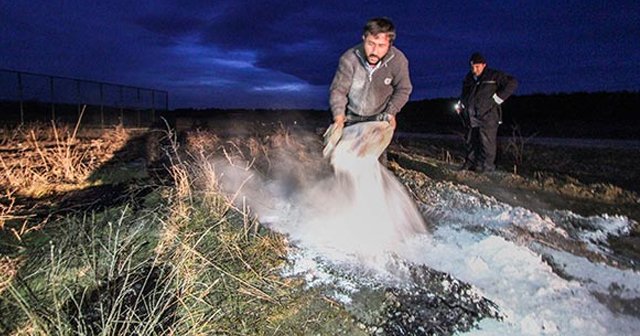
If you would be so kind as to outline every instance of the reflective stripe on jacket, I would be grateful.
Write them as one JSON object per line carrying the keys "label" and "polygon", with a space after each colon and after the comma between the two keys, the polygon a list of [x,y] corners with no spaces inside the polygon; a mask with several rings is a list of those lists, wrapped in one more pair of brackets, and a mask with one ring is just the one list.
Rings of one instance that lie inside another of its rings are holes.
{"label": "reflective stripe on jacket", "polygon": [[466,76],[463,82],[461,97],[460,102],[465,105],[465,110],[463,114],[472,127],[483,125],[489,126],[493,125],[497,126],[501,119],[500,110],[500,106],[493,97],[495,93],[502,102],[511,96],[517,87],[517,81],[513,76],[497,70],[486,67],[480,77],[476,78],[471,71]]}

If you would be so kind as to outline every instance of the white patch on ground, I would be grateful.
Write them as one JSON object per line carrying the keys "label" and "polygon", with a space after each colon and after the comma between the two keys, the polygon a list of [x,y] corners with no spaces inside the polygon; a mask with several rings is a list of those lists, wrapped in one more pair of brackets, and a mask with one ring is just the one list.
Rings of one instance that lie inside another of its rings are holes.
{"label": "white patch on ground", "polygon": [[[418,236],[407,248],[406,252],[400,255],[410,261],[419,264],[424,264],[437,270],[445,272],[476,287],[482,295],[496,303],[505,318],[503,322],[484,321],[480,325],[481,329],[469,332],[470,335],[498,334],[511,335],[549,334],[556,335],[578,334],[583,335],[629,335],[639,326],[640,321],[635,317],[616,316],[594,298],[590,293],[593,288],[590,284],[594,278],[599,279],[602,286],[612,279],[609,275],[620,271],[603,265],[595,268],[586,258],[572,264],[577,270],[588,270],[589,274],[585,273],[582,281],[568,281],[555,274],[549,265],[544,262],[539,254],[496,235],[484,235],[448,227],[442,227],[437,230],[433,239]],[[614,277],[617,283],[637,289],[640,276],[637,272],[627,272],[623,277]],[[640,297],[639,293],[636,289],[630,297]]]}
{"label": "white patch on ground", "polygon": [[421,208],[431,216],[437,217],[439,223],[445,223],[458,226],[466,226],[481,225],[483,229],[499,231],[513,225],[534,232],[552,231],[563,236],[568,236],[562,228],[556,226],[548,217],[544,217],[534,212],[518,207],[512,207],[507,204],[499,202],[493,197],[482,194],[475,189],[462,185],[457,185],[451,182],[441,181],[433,181],[431,188],[425,188],[425,197],[429,200],[429,204],[422,204]]}
{"label": "white patch on ground", "polygon": [[[640,273],[591,262],[584,258],[536,244],[522,245],[504,238],[513,235],[513,227],[534,233],[549,233],[585,242],[595,251],[605,253],[603,243],[609,235],[627,234],[634,223],[625,217],[606,215],[583,217],[564,210],[542,214],[520,207],[513,207],[468,187],[449,182],[429,181],[421,190],[422,203],[418,207],[435,228],[431,235],[416,229],[415,207],[403,187],[393,175],[371,158],[357,163],[363,166],[353,166],[354,174],[328,179],[299,195],[284,197],[278,194],[278,185],[254,187],[269,196],[261,198],[264,204],[254,205],[261,221],[272,229],[287,234],[295,245],[289,256],[290,264],[283,272],[285,276],[304,276],[310,286],[328,285],[336,287],[334,298],[348,304],[351,294],[363,285],[372,287],[404,281],[402,263],[394,262],[398,257],[413,264],[422,264],[471,284],[480,294],[497,304],[505,320],[485,319],[480,322],[479,329],[470,331],[467,335],[633,335],[640,329],[640,317],[614,313],[594,297],[593,292],[613,294],[625,299],[640,299]],[[559,277],[541,255],[550,256],[568,277]]]}
{"label": "white patch on ground", "polygon": [[624,216],[603,214],[598,216],[584,217],[565,210],[560,211],[556,210],[549,215],[557,225],[563,227],[570,232],[573,237],[587,244],[588,248],[592,251],[597,252],[610,252],[606,247],[606,241],[609,236],[620,236],[629,234],[632,224],[628,218]]}
{"label": "white patch on ground", "polygon": [[631,299],[640,298],[640,281],[638,281],[638,273],[631,270],[624,270],[616,268],[600,263],[593,263],[583,257],[573,255],[567,252],[555,250],[543,245],[537,244],[532,247],[539,253],[552,256],[556,267],[560,267],[563,273],[581,283],[587,289],[591,292],[596,292],[609,295],[615,295],[623,299]]}
{"label": "white patch on ground", "polygon": [[[534,232],[552,231],[566,236],[581,237],[587,243],[601,242],[606,235],[624,234],[634,222],[623,216],[604,216],[582,217],[568,211],[557,211],[549,216],[543,216],[523,208],[515,208],[479,193],[474,189],[446,182],[435,182],[429,188],[429,204],[420,204],[420,208],[431,218],[436,218],[434,235],[418,234],[396,250],[400,258],[416,264],[421,264],[449,274],[474,286],[479,293],[497,304],[504,318],[502,322],[490,319],[481,320],[478,329],[465,333],[469,335],[566,335],[570,334],[591,335],[633,335],[640,326],[638,317],[615,314],[593,296],[592,292],[617,295],[625,299],[640,299],[640,273],[629,270],[622,270],[602,264],[595,264],[583,257],[541,246],[534,250],[510,241],[499,234],[512,225]],[[349,303],[348,293],[363,284],[373,286],[401,279],[393,276],[403,273],[392,268],[397,265],[378,255],[377,264],[368,259],[365,263],[357,257],[335,250],[330,253],[303,239],[298,242],[302,250],[296,253],[295,260],[307,266],[305,270],[298,268],[298,274],[313,274],[323,280],[315,283],[334,283],[339,289],[335,298]],[[330,272],[332,264],[342,268],[348,267],[373,270],[372,272],[362,272],[359,280],[347,283]],[[542,253],[552,256],[554,260],[572,280],[563,279],[541,258]],[[556,222],[577,222],[582,225],[560,227]],[[303,229],[307,223],[301,221],[297,230]],[[309,263],[309,259],[322,261],[313,265]],[[286,225],[278,228],[286,233]]]}
{"label": "white patch on ground", "polygon": [[[620,288],[617,294],[626,299],[640,298],[640,273],[628,270],[622,270],[602,264],[595,264],[584,258],[546,247],[536,251],[509,241],[500,236],[501,230],[511,225],[533,232],[551,231],[566,236],[577,237],[597,250],[595,243],[602,243],[608,235],[626,234],[633,223],[627,217],[603,215],[584,218],[569,211],[556,211],[549,216],[541,216],[527,209],[515,208],[478,193],[473,189],[447,182],[434,182],[427,188],[433,203],[420,205],[430,217],[437,213],[436,230],[432,238],[416,237],[402,256],[413,262],[426,265],[448,273],[478,288],[484,296],[495,302],[506,317],[503,323],[486,320],[481,323],[481,329],[468,333],[474,335],[517,334],[522,335],[539,334],[562,335],[572,334],[589,335],[627,335],[635,333],[640,324],[638,317],[614,314],[594,297],[590,292],[610,293],[609,288]],[[558,276],[541,257],[542,250],[564,268],[563,272],[576,280],[566,280]],[[559,225],[555,223],[580,223],[580,225]]]}

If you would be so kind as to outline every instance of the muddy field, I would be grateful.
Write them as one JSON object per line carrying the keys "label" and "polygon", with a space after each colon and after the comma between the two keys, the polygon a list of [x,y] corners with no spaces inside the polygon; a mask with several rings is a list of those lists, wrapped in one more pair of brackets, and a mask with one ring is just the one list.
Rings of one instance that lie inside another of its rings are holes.
{"label": "muddy field", "polygon": [[[501,142],[497,173],[482,174],[457,170],[462,161],[461,141],[441,139],[421,140],[402,138],[396,139],[389,148],[390,163],[388,167],[407,188],[420,206],[434,236],[447,240],[447,235],[471,235],[491,246],[495,237],[506,240],[509,245],[507,255],[522,248],[542,261],[531,267],[551,267],[551,277],[557,276],[569,283],[579,278],[587,289],[593,282],[608,289],[589,289],[603,307],[602,314],[621,314],[630,317],[632,322],[618,322],[607,325],[606,318],[595,324],[587,334],[608,330],[610,334],[619,334],[636,326],[640,311],[636,309],[639,293],[620,295],[612,289],[620,286],[636,292],[636,285],[623,284],[608,280],[592,279],[581,274],[586,269],[602,264],[609,268],[602,277],[611,277],[618,272],[636,274],[640,260],[639,236],[640,200],[637,191],[638,175],[633,168],[640,159],[638,150],[622,149],[533,145],[523,138],[515,137]],[[540,319],[540,329],[523,327],[508,329],[507,333],[541,332],[546,328],[558,332],[590,329],[562,324],[562,314],[574,321],[588,318],[568,311],[572,305],[563,303],[560,292],[549,297],[550,302],[532,304],[535,309],[558,310],[547,314],[546,320],[524,308],[523,322],[510,322],[527,326],[530,321]],[[424,311],[425,297],[412,301],[411,297],[420,297],[420,290],[401,293],[403,303],[414,302],[398,308],[407,313],[406,318],[395,321],[405,330],[414,330],[426,321],[418,312]],[[446,326],[453,328],[434,334],[447,334],[453,330],[468,330],[459,326],[492,316],[491,301],[476,306],[473,317],[457,315],[450,326],[441,321],[428,325],[435,329]],[[422,269],[416,276],[426,278],[417,288],[430,288],[444,302],[463,293],[451,288],[433,290],[438,277]],[[322,129],[315,129],[316,134],[302,131],[299,136],[293,126],[290,135],[317,150],[320,146],[317,142]],[[446,261],[431,261],[443,268],[451,267],[451,275],[456,274],[456,267],[469,268],[472,274],[478,271],[473,265],[477,257],[472,253],[464,266],[452,266]],[[505,300],[500,289],[477,285],[482,282],[470,275],[469,282],[488,292],[496,291],[492,300]],[[519,294],[518,307],[528,307],[527,295],[539,296],[535,291]],[[295,176],[297,186],[303,186],[313,175]],[[586,263],[560,261],[566,254]],[[312,150],[305,160],[321,160]],[[540,275],[530,274],[521,280],[527,282]],[[283,146],[281,150],[297,153],[297,149]],[[294,171],[304,170],[299,163],[291,166]],[[496,281],[501,281],[501,270],[496,270]],[[452,301],[439,307],[457,306]],[[489,270],[497,267],[487,260]],[[429,244],[422,250],[428,256]],[[263,128],[255,134],[266,134]],[[423,321],[413,325],[407,321]],[[625,223],[618,232],[618,223]],[[476,301],[472,298],[466,297],[462,300]],[[588,302],[590,295],[581,298]],[[356,300],[355,306],[363,303]]]}
{"label": "muddy field", "polygon": [[[634,150],[599,148],[579,148],[556,146],[525,145],[516,155],[508,144],[502,144],[497,163],[498,171],[494,173],[481,174],[465,171],[458,171],[463,155],[461,144],[454,141],[421,141],[401,140],[392,145],[391,156],[401,168],[420,171],[433,178],[467,185],[504,203],[529,209],[538,212],[553,210],[568,210],[584,216],[591,216],[603,214],[628,216],[636,222],[640,223],[640,196],[638,192],[640,177],[634,167],[640,160],[640,152]],[[640,227],[636,226],[629,236],[612,238],[611,244],[624,259],[629,258],[629,266],[637,269],[640,258]]]}

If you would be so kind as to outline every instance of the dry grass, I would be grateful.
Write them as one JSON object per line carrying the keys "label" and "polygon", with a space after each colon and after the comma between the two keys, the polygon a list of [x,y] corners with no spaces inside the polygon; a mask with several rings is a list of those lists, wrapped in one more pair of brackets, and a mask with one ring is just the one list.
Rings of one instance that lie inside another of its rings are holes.
{"label": "dry grass", "polygon": [[37,199],[44,196],[83,188],[88,186],[87,178],[102,165],[112,159],[115,152],[124,146],[130,137],[128,132],[121,126],[105,131],[100,138],[81,137],[79,133],[79,122],[72,128],[66,124],[59,125],[53,122],[49,125],[38,123],[18,126],[14,129],[5,129],[0,139],[0,166],[2,170],[0,176],[0,230],[3,230],[8,222],[18,223],[8,229],[19,241],[25,233],[42,228],[40,223],[26,225],[30,216],[28,208],[34,204],[25,205],[17,200],[22,199]]}
{"label": "dry grass", "polygon": [[[186,136],[185,148],[181,150],[175,144],[171,146],[173,168],[172,172],[177,189],[189,187],[190,194],[176,192],[172,207],[173,213],[164,224],[162,242],[156,251],[175,265],[176,279],[180,280],[179,289],[180,313],[183,318],[175,326],[175,333],[180,335],[219,334],[239,335],[300,334],[312,326],[301,327],[299,320],[312,320],[310,306],[320,306],[327,311],[327,316],[348,316],[336,308],[329,305],[314,293],[301,291],[301,281],[294,279],[283,279],[277,274],[287,250],[287,241],[283,236],[261,229],[259,224],[252,216],[250,210],[235,198],[237,194],[226,194],[221,192],[215,163],[221,156],[230,164],[239,164],[249,168],[257,160],[265,160],[259,153],[266,154],[267,146],[253,137],[239,142],[233,141],[221,142],[219,138],[206,132],[198,131]],[[322,328],[319,320],[315,328]],[[251,153],[259,156],[251,158]]]}
{"label": "dry grass", "polygon": [[[283,279],[278,275],[289,246],[285,237],[264,229],[254,218],[249,208],[235,195],[221,192],[215,161],[221,159],[251,167],[258,162],[268,168],[268,154],[274,154],[268,139],[276,146],[303,149],[301,145],[285,134],[223,142],[214,135],[202,131],[187,135],[184,142],[178,143],[176,134],[167,131],[168,144],[164,149],[172,184],[158,187],[154,193],[160,201],[135,211],[126,204],[99,212],[78,212],[50,223],[40,231],[23,233],[24,242],[31,241],[11,257],[0,260],[0,271],[8,276],[0,278],[0,310],[12,313],[0,316],[0,333],[15,335],[126,334],[149,335],[219,335],[334,334],[335,329],[349,330],[353,323],[346,312],[317,293],[304,290],[301,279]],[[57,162],[50,157],[66,153],[42,150],[48,162]]]}
{"label": "dry grass", "polygon": [[0,258],[0,294],[2,294],[9,284],[13,281],[22,262],[23,258],[12,258],[5,256]]}
{"label": "dry grass", "polygon": [[48,129],[39,124],[22,126],[11,132],[5,132],[2,142],[4,147],[0,149],[0,166],[4,172],[0,176],[0,185],[14,193],[24,196],[36,197],[54,192],[70,190],[75,185],[82,185],[93,171],[112,158],[114,153],[125,144],[129,137],[125,128],[119,127],[104,133],[102,137],[96,139],[80,138],[78,134],[78,127],[72,130],[66,125],[59,125],[52,123]]}
{"label": "dry grass", "polygon": [[20,217],[15,215],[16,211],[20,206],[16,204],[16,199],[14,195],[16,191],[8,189],[4,191],[4,195],[0,195],[0,200],[3,200],[0,204],[0,230],[4,229],[5,223],[10,220],[18,219]]}

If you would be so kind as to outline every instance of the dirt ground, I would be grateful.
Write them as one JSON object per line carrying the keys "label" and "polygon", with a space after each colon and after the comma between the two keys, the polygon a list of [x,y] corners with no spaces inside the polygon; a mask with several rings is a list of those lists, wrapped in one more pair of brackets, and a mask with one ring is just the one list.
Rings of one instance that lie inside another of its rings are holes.
{"label": "dirt ground", "polygon": [[[425,173],[431,177],[464,183],[510,204],[521,205],[531,209],[568,209],[585,216],[599,214],[624,215],[640,223],[640,171],[636,168],[640,160],[640,152],[636,149],[616,149],[597,147],[585,147],[538,145],[524,137],[517,136],[500,139],[496,163],[498,172],[491,174],[476,174],[472,172],[461,172],[457,170],[463,161],[464,153],[462,138],[455,139],[449,136],[424,139],[405,137],[395,137],[388,150],[389,158],[405,168],[413,169]],[[277,129],[285,129],[293,134],[304,133],[305,141],[316,141],[316,147],[321,146],[322,135],[327,125],[316,123],[305,125],[297,122],[277,121],[236,121],[232,124],[217,122],[208,124],[207,129],[228,138],[233,138],[237,128],[241,137],[255,136],[260,137],[272,133]],[[514,199],[513,194],[520,195]]]}
{"label": "dirt ground", "polygon": [[[462,161],[463,153],[462,142],[454,139],[411,139],[403,138],[394,140],[388,150],[389,168],[402,179],[426,177],[466,185],[507,204],[541,212],[553,210],[568,210],[583,216],[608,214],[626,216],[634,221],[635,226],[629,235],[613,238],[608,243],[616,257],[603,262],[615,262],[627,268],[640,269],[640,176],[636,167],[640,160],[640,152],[634,150],[591,148],[580,148],[534,145],[514,139],[500,144],[497,172],[485,174],[457,170]],[[15,207],[22,207],[40,220],[81,210],[94,211],[129,202],[136,207],[144,207],[145,197],[152,191],[150,187],[136,186],[134,172],[145,169],[142,180],[164,171],[166,167],[161,164],[152,165],[155,150],[149,149],[149,136],[131,138],[114,157],[90,175],[90,179],[103,182],[80,189],[36,199],[18,198]],[[243,134],[227,135],[230,129],[211,130],[224,143],[249,147],[271,154],[274,149],[292,148],[303,153],[297,157],[301,160],[321,160],[322,129],[309,130],[298,126],[274,122],[243,125]],[[537,236],[525,231],[520,238],[560,247],[588,258],[602,258],[569,240],[553,236]],[[1,239],[11,240],[11,244],[0,245],[0,253],[16,253],[19,247],[6,229]],[[637,301],[622,304],[623,309],[637,314]],[[414,293],[415,300],[423,300],[422,293]],[[431,278],[438,280],[442,275],[433,273]],[[259,159],[254,166],[261,168]],[[405,293],[391,293],[400,297]],[[279,136],[273,135],[280,128]],[[296,138],[298,130],[302,135]]]}
{"label": "dirt ground", "polygon": [[[582,216],[613,215],[625,216],[634,221],[635,225],[628,236],[611,238],[608,244],[622,263],[636,269],[640,266],[640,177],[637,165],[640,161],[640,151],[633,149],[615,149],[600,147],[583,147],[535,144],[527,138],[516,136],[500,139],[496,164],[497,172],[482,174],[457,170],[463,161],[464,153],[462,138],[445,136],[428,138],[395,137],[388,149],[389,167],[396,174],[406,170],[414,171],[437,180],[443,180],[466,185],[509,205],[526,208],[539,213],[556,210],[567,210]],[[285,129],[292,134],[301,133],[306,142],[315,141],[312,147],[321,147],[322,135],[326,128],[318,125],[304,125],[279,121],[269,122],[242,122],[242,136],[261,136],[272,133],[277,129]],[[227,134],[231,139],[230,128],[220,126],[220,134]],[[560,244],[568,242],[552,242],[550,237],[542,239],[547,243]],[[208,127],[216,133],[216,123],[212,123]]]}
{"label": "dirt ground", "polygon": [[452,140],[396,140],[390,146],[389,152],[391,160],[396,162],[402,169],[409,169],[421,172],[432,178],[450,181],[467,185],[504,203],[529,209],[538,212],[553,210],[568,210],[583,216],[606,215],[622,215],[631,219],[636,223],[629,236],[610,239],[609,243],[621,260],[630,267],[637,269],[640,262],[640,198],[638,192],[640,177],[635,167],[640,160],[640,152],[632,150],[597,148],[575,148],[555,146],[525,145],[517,154],[506,144],[500,145],[497,163],[498,170],[492,173],[478,174],[468,171],[459,171],[463,156],[462,143]]}

